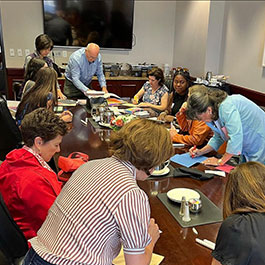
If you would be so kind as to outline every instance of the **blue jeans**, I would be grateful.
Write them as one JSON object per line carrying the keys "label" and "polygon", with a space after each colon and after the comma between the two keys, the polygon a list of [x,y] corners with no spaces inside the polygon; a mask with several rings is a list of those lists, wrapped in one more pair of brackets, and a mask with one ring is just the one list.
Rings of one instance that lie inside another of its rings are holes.
{"label": "blue jeans", "polygon": [[30,249],[26,255],[25,257],[22,265],[54,265],[44,260],[35,252],[33,248],[30,248]]}

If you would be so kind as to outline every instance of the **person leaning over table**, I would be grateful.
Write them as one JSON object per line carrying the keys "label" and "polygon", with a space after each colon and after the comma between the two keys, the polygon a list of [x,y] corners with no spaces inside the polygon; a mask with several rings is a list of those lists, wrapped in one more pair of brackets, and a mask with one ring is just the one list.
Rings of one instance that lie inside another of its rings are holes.
{"label": "person leaning over table", "polygon": [[136,265],[149,264],[154,246],[159,237],[159,227],[150,216],[150,207],[147,195],[137,186],[137,180],[142,181],[146,179],[155,167],[171,157],[173,153],[172,143],[167,129],[162,125],[146,119],[136,119],[126,124],[119,131],[112,133],[109,146],[111,157],[89,161],[77,169],[65,185],[62,191],[51,208],[45,222],[34,239],[30,240],[32,246],[24,261],[24,265],[73,264],[85,265],[86,264],[111,265],[113,260],[119,254],[122,245],[123,247],[126,265]]}
{"label": "person leaning over table", "polygon": [[103,71],[103,67],[100,52],[99,54],[100,49],[98,45],[94,43],[89,43],[86,48],[81,48],[76,51],[70,56],[69,61],[67,65],[65,73],[65,77],[64,92],[68,98],[83,98],[85,97],[84,93],[90,90],[89,86],[90,86],[93,76],[97,75],[98,80],[102,89],[102,91],[107,92],[106,82],[105,77]]}
{"label": "person leaning over table", "polygon": [[[34,86],[24,95],[17,108],[16,115],[16,121],[18,126],[20,126],[23,119],[25,115],[38,108],[43,107],[53,111],[54,106],[58,104],[57,91],[57,72],[53,69],[48,67],[44,67],[39,70],[36,75],[36,81]],[[64,111],[60,117],[66,122],[72,122],[72,116],[69,111]]]}
{"label": "person leaning over table", "polygon": [[212,265],[228,264],[231,265],[250,265],[265,264],[265,254],[264,250],[265,240],[264,228],[265,224],[265,166],[258,162],[248,162],[239,165],[229,173],[224,195],[223,212],[224,220],[219,230],[216,242],[215,250],[212,253],[213,258]]}
{"label": "person leaning over table", "polygon": [[[60,73],[60,71],[58,67],[52,60],[49,56],[48,58],[49,53],[52,51],[53,47],[53,42],[50,37],[46,34],[40,34],[35,40],[35,45],[36,51],[26,56],[25,59],[24,68],[27,69],[29,63],[32,58],[36,58],[43,59],[50,68],[54,68],[58,76]],[[57,92],[58,96],[61,100],[66,98],[64,94],[61,92],[58,82],[57,85]]]}
{"label": "person leaning over table", "polygon": [[[213,134],[213,133],[210,127],[205,124],[205,122],[196,120],[188,120],[186,116],[186,114],[187,102],[185,101],[176,115],[176,119],[180,127],[181,133],[178,133],[175,128],[171,127],[170,132],[171,138],[173,142],[182,143],[189,146],[200,146],[208,142],[208,141]],[[174,120],[170,118],[175,117],[169,115],[165,116],[161,113],[158,119],[169,121],[167,120]],[[193,86],[188,89],[189,91],[188,96],[189,96],[200,87],[196,85],[194,86]]]}
{"label": "person leaning over table", "polygon": [[248,161],[258,161],[265,164],[265,112],[253,102],[241,95],[234,95],[228,96],[226,92],[218,89],[206,89],[202,85],[200,90],[199,88],[188,98],[186,114],[189,119],[195,119],[203,121],[214,131],[214,135],[209,141],[207,145],[201,149],[193,148],[190,149],[191,156],[200,156],[220,147],[225,140],[227,143],[226,152],[220,160],[214,157],[206,159],[206,164],[219,165],[217,164],[223,165],[234,155],[240,155],[241,162]]}
{"label": "person leaning over table", "polygon": [[[168,89],[164,84],[165,78],[164,80],[164,75],[162,69],[158,68],[151,70],[148,74],[148,79],[149,79],[137,93],[134,97],[132,103],[136,104],[140,107],[148,107],[161,111],[165,110],[167,108],[168,100]],[[140,98],[143,101],[139,104],[138,105]]]}
{"label": "person leaning over table", "polygon": [[0,191],[11,215],[28,240],[36,235],[38,230],[44,221],[50,207],[61,190],[61,184],[58,180],[55,173],[46,162],[50,161],[54,154],[60,151],[60,145],[62,138],[67,132],[67,125],[58,116],[44,108],[40,108],[28,114],[24,118],[20,127],[23,141],[26,144],[20,149],[16,149],[12,151],[6,156],[6,160],[0,165]]}

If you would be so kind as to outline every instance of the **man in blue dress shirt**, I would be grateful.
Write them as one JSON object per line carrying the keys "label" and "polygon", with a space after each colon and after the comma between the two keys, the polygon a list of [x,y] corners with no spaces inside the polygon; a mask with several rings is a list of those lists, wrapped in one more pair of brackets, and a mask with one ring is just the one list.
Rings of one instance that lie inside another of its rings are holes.
{"label": "man in blue dress shirt", "polygon": [[76,51],[70,56],[68,64],[66,69],[65,76],[64,94],[69,98],[73,98],[75,99],[80,98],[84,98],[84,93],[90,90],[89,86],[91,82],[94,75],[97,75],[98,80],[102,89],[102,91],[107,92],[105,76],[104,77],[101,56],[99,53],[100,48],[97,44],[93,43],[89,43],[86,48],[82,48]]}

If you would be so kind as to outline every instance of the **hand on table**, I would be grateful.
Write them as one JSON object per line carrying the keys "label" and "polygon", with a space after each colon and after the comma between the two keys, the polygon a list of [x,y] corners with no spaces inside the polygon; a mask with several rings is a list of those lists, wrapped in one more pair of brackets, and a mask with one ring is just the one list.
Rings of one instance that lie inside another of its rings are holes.
{"label": "hand on table", "polygon": [[171,139],[178,133],[175,127],[171,124],[171,127],[169,131],[171,138]]}
{"label": "hand on table", "polygon": [[141,103],[137,105],[140,107],[150,107],[153,105],[147,102],[141,102]]}
{"label": "hand on table", "polygon": [[63,112],[60,116],[60,117],[63,121],[68,122],[66,123],[72,122],[73,114],[69,111],[67,110]]}
{"label": "hand on table", "polygon": [[218,166],[220,163],[219,159],[215,157],[210,157],[208,158],[202,162],[202,164],[207,165]]}

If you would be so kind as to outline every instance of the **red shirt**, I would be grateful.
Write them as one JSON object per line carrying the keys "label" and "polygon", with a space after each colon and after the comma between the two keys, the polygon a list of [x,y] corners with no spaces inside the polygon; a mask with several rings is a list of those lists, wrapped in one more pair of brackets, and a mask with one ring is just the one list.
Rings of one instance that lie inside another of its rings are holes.
{"label": "red shirt", "polygon": [[61,190],[61,184],[57,179],[57,175],[52,171],[44,160],[30,149],[20,148],[22,149],[16,149],[8,154],[5,161],[0,165],[0,191],[13,219],[15,220],[27,239],[29,239],[36,236],[38,230],[44,221],[52,204]]}

